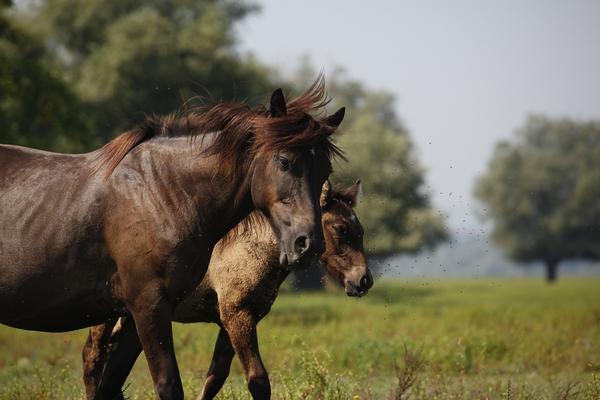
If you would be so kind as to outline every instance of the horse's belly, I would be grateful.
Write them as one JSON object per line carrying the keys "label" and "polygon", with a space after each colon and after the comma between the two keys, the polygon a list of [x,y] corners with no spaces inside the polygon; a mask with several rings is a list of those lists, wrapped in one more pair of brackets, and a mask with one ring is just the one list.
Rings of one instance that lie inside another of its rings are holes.
{"label": "horse's belly", "polygon": [[47,265],[0,265],[0,323],[24,329],[47,331],[63,331],[81,328],[104,320],[116,307],[106,278],[107,267],[94,263],[90,260],[80,260],[82,263],[51,263]]}
{"label": "horse's belly", "polygon": [[23,317],[7,320],[2,319],[0,322],[6,325],[20,329],[49,332],[64,332],[84,328],[101,323],[114,316],[116,311],[106,303],[98,302],[97,298],[92,301],[85,299],[80,299],[77,301],[72,301],[37,310],[37,313]]}

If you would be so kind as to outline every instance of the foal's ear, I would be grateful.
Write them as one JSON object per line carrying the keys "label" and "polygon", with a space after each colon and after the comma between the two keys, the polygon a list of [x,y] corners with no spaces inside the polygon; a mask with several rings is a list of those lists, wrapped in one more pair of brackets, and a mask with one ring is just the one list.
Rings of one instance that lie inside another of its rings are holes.
{"label": "foal's ear", "polygon": [[325,124],[332,127],[336,128],[340,125],[344,118],[345,114],[345,107],[341,107],[340,109],[333,114],[324,118],[322,121]]}
{"label": "foal's ear", "polygon": [[270,100],[270,117],[280,117],[285,116],[287,112],[285,99],[281,88],[277,88],[272,94]]}
{"label": "foal's ear", "polygon": [[332,189],[331,184],[328,179],[323,183],[320,199],[320,205],[322,209],[326,209],[330,204],[332,199]]}
{"label": "foal's ear", "polygon": [[348,203],[351,207],[355,207],[359,203],[362,196],[362,184],[359,178],[355,183],[344,191],[344,196]]}

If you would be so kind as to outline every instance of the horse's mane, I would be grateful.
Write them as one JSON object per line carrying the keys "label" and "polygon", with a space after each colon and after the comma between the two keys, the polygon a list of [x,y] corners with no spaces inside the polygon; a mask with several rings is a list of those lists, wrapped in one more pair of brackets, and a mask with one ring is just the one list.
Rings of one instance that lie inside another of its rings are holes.
{"label": "horse's mane", "polygon": [[128,153],[137,146],[154,138],[187,136],[192,139],[211,133],[218,133],[203,153],[219,157],[217,164],[235,166],[240,158],[247,154],[262,151],[275,151],[312,146],[321,148],[329,158],[336,157],[344,158],[343,152],[329,139],[335,129],[312,118],[309,114],[322,111],[329,101],[326,95],[324,78],[321,74],[304,94],[286,104],[287,114],[273,119],[264,107],[250,107],[247,103],[223,102],[203,110],[199,109],[183,115],[174,114],[150,117],[138,127],[122,134],[108,143],[99,150],[98,157],[100,168],[105,168],[105,176],[110,176],[114,170]]}

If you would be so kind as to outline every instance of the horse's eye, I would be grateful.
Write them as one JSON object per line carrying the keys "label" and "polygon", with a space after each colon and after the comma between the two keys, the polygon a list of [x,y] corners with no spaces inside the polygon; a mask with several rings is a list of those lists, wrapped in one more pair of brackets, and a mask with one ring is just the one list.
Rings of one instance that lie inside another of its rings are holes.
{"label": "horse's eye", "polygon": [[336,224],[333,226],[336,232],[339,236],[346,236],[347,232],[347,229],[345,225],[341,224]]}
{"label": "horse's eye", "polygon": [[279,162],[280,168],[284,171],[285,171],[289,170],[290,166],[290,164],[289,160],[284,157],[282,157],[280,156],[278,160]]}

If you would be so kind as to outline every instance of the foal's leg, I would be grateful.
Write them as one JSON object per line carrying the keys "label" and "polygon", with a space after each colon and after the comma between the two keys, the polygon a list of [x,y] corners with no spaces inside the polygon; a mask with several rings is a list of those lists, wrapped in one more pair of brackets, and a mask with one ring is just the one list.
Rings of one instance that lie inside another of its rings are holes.
{"label": "foal's leg", "polygon": [[86,399],[93,400],[107,359],[109,343],[114,326],[117,320],[112,318],[103,324],[94,326],[90,328],[87,340],[82,352],[82,356],[84,368],[83,378],[86,392]]}
{"label": "foal's leg", "polygon": [[121,324],[120,331],[113,337],[111,337],[111,343],[104,368],[94,399],[97,400],[118,400],[123,398],[121,389],[123,385],[142,349],[137,333],[135,323],[132,317],[121,318]]}
{"label": "foal's leg", "polygon": [[198,398],[198,400],[210,400],[214,398],[221,389],[229,374],[231,363],[235,353],[226,330],[221,328],[217,338],[210,367],[203,388],[202,392]]}
{"label": "foal's leg", "polygon": [[233,347],[241,363],[244,370],[249,391],[251,392],[253,399],[257,400],[270,399],[271,391],[268,374],[262,362],[259,351],[256,324],[255,319],[245,310],[240,310],[231,314],[227,313],[221,313],[227,316],[223,322],[228,334]]}

